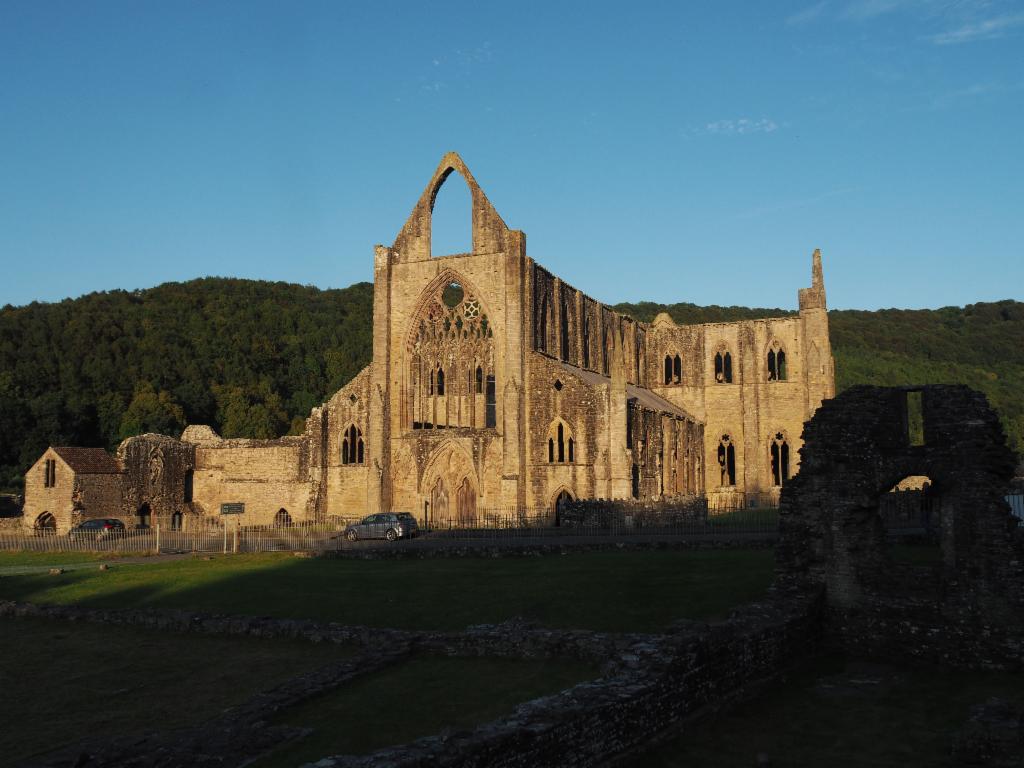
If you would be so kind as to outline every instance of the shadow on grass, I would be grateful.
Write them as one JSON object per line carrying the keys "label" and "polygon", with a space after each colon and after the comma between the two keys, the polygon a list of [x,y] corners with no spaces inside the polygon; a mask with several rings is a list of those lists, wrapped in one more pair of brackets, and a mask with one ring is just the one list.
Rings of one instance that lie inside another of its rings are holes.
{"label": "shadow on grass", "polygon": [[657,632],[679,619],[714,620],[735,607],[762,598],[771,580],[773,557],[770,550],[728,550],[698,551],[605,551],[535,557],[384,560],[298,559],[286,554],[218,556],[211,560],[191,559],[73,572],[60,575],[11,576],[0,579],[0,599],[114,608],[141,607],[182,608],[213,612],[336,621],[347,624],[426,630],[459,630],[473,624],[496,623],[518,616],[552,628],[580,628],[607,631]]}

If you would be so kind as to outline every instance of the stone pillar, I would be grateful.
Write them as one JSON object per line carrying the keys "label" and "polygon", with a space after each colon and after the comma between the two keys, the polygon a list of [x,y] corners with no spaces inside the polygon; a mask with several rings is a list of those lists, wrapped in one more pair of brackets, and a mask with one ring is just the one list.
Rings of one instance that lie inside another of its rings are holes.
{"label": "stone pillar", "polygon": [[379,244],[375,249],[374,272],[373,343],[373,360],[371,366],[366,449],[367,477],[367,510],[371,512],[391,509],[390,449],[390,399],[391,395],[390,376],[391,369],[390,348],[391,329],[390,324],[391,266],[392,250]]}
{"label": "stone pillar", "polygon": [[612,345],[610,370],[611,378],[608,409],[609,417],[608,431],[609,439],[608,451],[609,463],[609,498],[616,499],[632,498],[632,456],[627,440],[627,409],[625,363],[621,325],[617,318],[611,330]]}

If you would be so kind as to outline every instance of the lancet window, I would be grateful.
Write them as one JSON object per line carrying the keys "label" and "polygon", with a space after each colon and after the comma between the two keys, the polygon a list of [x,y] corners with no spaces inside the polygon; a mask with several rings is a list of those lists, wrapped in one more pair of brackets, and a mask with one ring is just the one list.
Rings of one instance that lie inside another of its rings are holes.
{"label": "lancet window", "polygon": [[773,486],[781,486],[790,478],[790,449],[785,434],[777,431],[771,442],[770,449],[770,463]]}
{"label": "lancet window", "polygon": [[364,443],[361,431],[358,427],[353,424],[347,428],[343,434],[341,449],[341,458],[342,464],[364,464]]}
{"label": "lancet window", "polygon": [[575,443],[572,431],[567,424],[559,419],[552,423],[548,433],[547,448],[547,458],[549,463],[575,463]]}
{"label": "lancet window", "polygon": [[724,487],[736,485],[736,470],[735,447],[729,434],[722,434],[717,451],[717,457],[720,470],[720,486]]}
{"label": "lancet window", "polygon": [[733,383],[732,359],[731,354],[727,347],[722,344],[716,353],[714,361],[715,369],[715,383]]}
{"label": "lancet window", "polygon": [[768,381],[787,381],[786,353],[779,342],[776,340],[770,344],[767,356],[767,374]]}

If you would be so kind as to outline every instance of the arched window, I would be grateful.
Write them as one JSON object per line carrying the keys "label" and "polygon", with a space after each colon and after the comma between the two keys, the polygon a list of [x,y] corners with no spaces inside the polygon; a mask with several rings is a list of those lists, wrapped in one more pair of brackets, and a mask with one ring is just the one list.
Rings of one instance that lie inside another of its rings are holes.
{"label": "arched window", "polygon": [[437,371],[437,376],[436,380],[437,386],[437,395],[442,397],[445,393],[445,377],[444,370],[439,367]]}
{"label": "arched window", "polygon": [[361,430],[353,424],[343,432],[341,455],[342,464],[364,464],[364,445]]}
{"label": "arched window", "polygon": [[548,463],[573,463],[575,459],[575,445],[571,429],[562,420],[556,420],[549,429],[548,438]]}
{"label": "arched window", "polygon": [[478,366],[475,373],[475,390],[476,394],[483,394],[483,372],[482,368]]}
{"label": "arched window", "polygon": [[777,432],[771,442],[770,449],[770,463],[772,478],[772,486],[782,486],[790,478],[790,471],[789,456],[790,450],[784,433]]}
{"label": "arched window", "polygon": [[276,514],[274,520],[274,527],[291,527],[293,523],[291,516],[285,508],[280,508]]}
{"label": "arched window", "polygon": [[560,305],[560,352],[561,360],[568,361],[570,356],[570,340],[569,317],[569,309],[568,302],[563,289]]}
{"label": "arched window", "polygon": [[545,292],[542,296],[540,314],[540,326],[538,338],[538,346],[540,351],[547,351],[547,338],[549,322],[548,317],[550,310],[547,293]]}
{"label": "arched window", "polygon": [[586,368],[590,368],[590,330],[589,315],[587,312],[585,302],[583,308],[582,352],[582,367]]}
{"label": "arched window", "polygon": [[733,379],[731,354],[726,347],[722,346],[716,353],[715,358],[715,379],[716,383],[732,383]]}
{"label": "arched window", "polygon": [[783,381],[787,380],[786,360],[786,354],[780,343],[776,340],[771,343],[767,356],[767,361],[768,381]]}
{"label": "arched window", "polygon": [[717,454],[718,461],[720,468],[720,487],[736,486],[736,473],[735,448],[731,440],[730,435],[724,434],[720,439]]}
{"label": "arched window", "polygon": [[605,376],[609,374],[610,358],[611,354],[609,333],[607,328],[604,328],[602,332],[602,348],[603,352],[602,359],[602,370]]}
{"label": "arched window", "polygon": [[665,384],[677,384],[681,383],[681,357],[677,354],[673,356],[669,355],[665,356],[664,371],[664,376]]}

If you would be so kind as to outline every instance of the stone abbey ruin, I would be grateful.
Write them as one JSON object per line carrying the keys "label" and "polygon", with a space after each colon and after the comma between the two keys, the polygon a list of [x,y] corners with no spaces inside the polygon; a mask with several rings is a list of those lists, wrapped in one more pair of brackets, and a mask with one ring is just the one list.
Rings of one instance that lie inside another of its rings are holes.
{"label": "stone abbey ruin", "polygon": [[[713,509],[778,497],[779,489],[798,469],[802,425],[835,390],[820,254],[814,252],[811,287],[799,291],[799,313],[788,317],[679,327],[664,313],[648,325],[617,313],[555,277],[527,255],[525,233],[507,228],[457,154],[446,154],[391,247],[377,246],[374,257],[373,362],[307,418],[304,435],[270,440],[223,439],[207,426],[188,426],[179,439],[147,434],[124,441],[113,458],[100,449],[51,447],[27,473],[23,525],[65,531],[83,519],[105,517],[178,529],[218,515],[222,504],[244,504],[243,525],[321,521],[388,510],[409,511],[428,524],[491,524],[496,515],[525,510],[555,522],[566,502],[583,499],[677,500],[706,494]],[[435,255],[431,248],[431,215],[437,192],[453,173],[463,176],[472,197],[472,253]]]}

